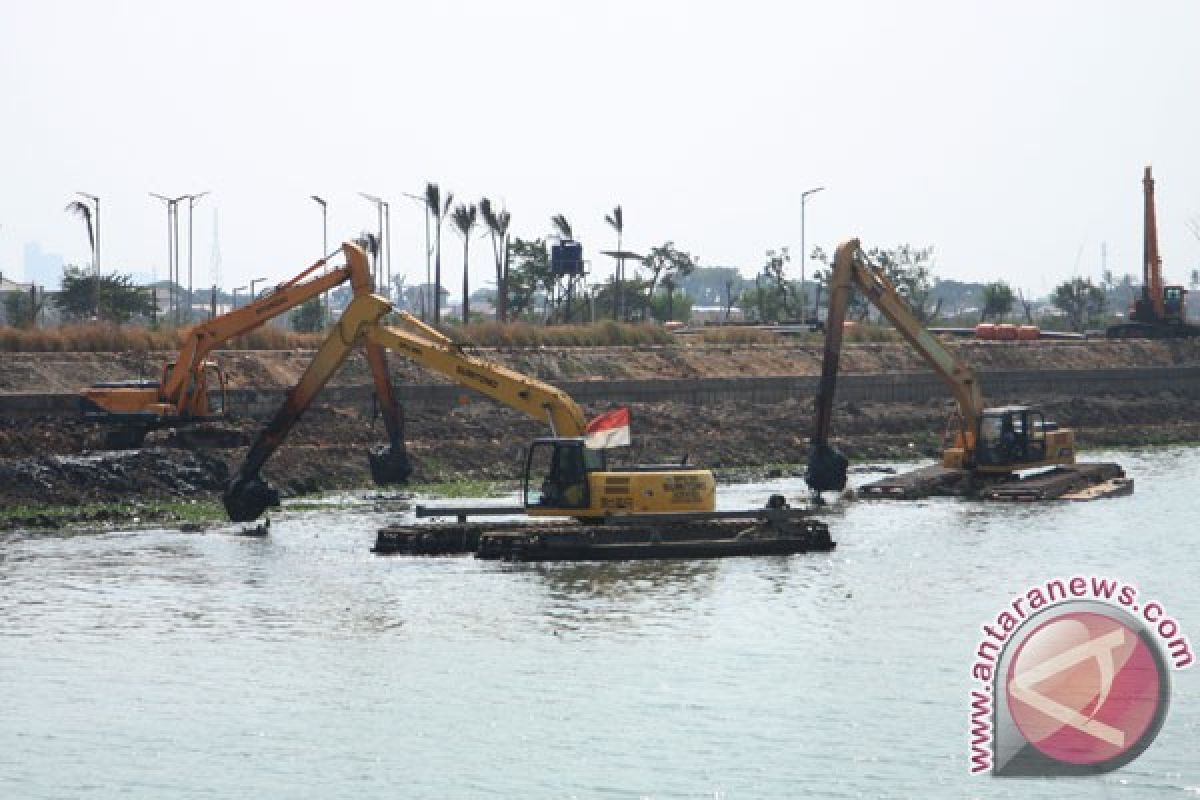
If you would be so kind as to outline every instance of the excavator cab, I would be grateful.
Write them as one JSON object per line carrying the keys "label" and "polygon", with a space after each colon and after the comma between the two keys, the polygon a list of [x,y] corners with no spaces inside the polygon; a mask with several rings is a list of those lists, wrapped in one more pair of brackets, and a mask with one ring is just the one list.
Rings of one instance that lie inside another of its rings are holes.
{"label": "excavator cab", "polygon": [[[179,406],[179,417],[186,419],[201,419],[223,416],[227,405],[226,400],[227,381],[219,365],[213,361],[206,361],[189,378],[189,384],[184,395],[185,401]],[[169,376],[175,368],[176,362],[172,361],[164,364],[159,386],[167,386]],[[164,416],[173,416],[173,406],[163,405],[158,412]]]}
{"label": "excavator cab", "polygon": [[1002,473],[1048,466],[1074,463],[1074,435],[1071,430],[1059,428],[1057,424],[1046,421],[1041,411],[1025,406],[1008,406],[984,410],[980,416],[974,455],[974,467],[981,472]]}
{"label": "excavator cab", "polygon": [[1012,406],[984,410],[980,418],[976,452],[976,467],[1007,467],[1029,463],[1041,463],[1045,461],[1046,447],[1046,424],[1042,413],[1023,406]]}
{"label": "excavator cab", "polygon": [[545,438],[534,441],[527,454],[524,487],[524,502],[527,508],[580,510],[590,506],[588,473],[605,471],[605,451],[586,448],[582,439]]}
{"label": "excavator cab", "polygon": [[536,439],[527,451],[523,491],[524,506],[529,516],[568,516],[583,519],[598,519],[612,515],[651,513],[683,513],[710,512],[715,509],[715,481],[709,469],[683,464],[655,464],[625,465],[610,470],[605,450],[588,448],[583,437],[557,437]]}
{"label": "excavator cab", "polygon": [[1164,287],[1163,293],[1164,317],[1167,322],[1175,324],[1186,322],[1185,301],[1185,294],[1187,290],[1182,286],[1175,285]]}

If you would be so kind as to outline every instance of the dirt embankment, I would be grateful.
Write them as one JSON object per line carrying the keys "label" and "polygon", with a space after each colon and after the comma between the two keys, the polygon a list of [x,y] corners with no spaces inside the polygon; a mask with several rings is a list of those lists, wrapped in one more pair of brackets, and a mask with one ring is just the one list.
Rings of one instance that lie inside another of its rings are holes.
{"label": "dirt embankment", "polygon": [[[547,381],[810,375],[820,374],[821,343],[783,341],[777,344],[709,345],[700,343],[632,348],[479,348],[478,355]],[[962,360],[978,369],[1089,369],[1143,366],[1200,365],[1200,340],[1156,341],[1022,342],[986,342],[964,340],[948,342]],[[173,354],[153,353],[0,353],[0,392],[74,392],[84,385],[106,381],[157,378],[163,362]],[[268,388],[292,386],[312,359],[312,351],[222,351],[215,354],[233,388]],[[842,372],[867,374],[924,370],[924,364],[906,344],[847,344],[841,363]],[[363,357],[356,352],[332,380],[333,385],[365,385],[371,380]],[[399,383],[438,383],[443,378],[394,356],[390,366]]]}
{"label": "dirt embankment", "polygon": [[[132,504],[125,510],[87,513],[146,517],[146,503],[215,498],[262,425],[262,420],[235,419],[220,423],[219,447],[195,447],[192,434],[162,431],[152,434],[141,453],[95,454],[101,428],[79,419],[0,420],[0,511],[0,526],[47,524],[36,515],[11,514],[14,506]],[[717,468],[772,469],[805,461],[813,400],[804,396],[773,405],[728,401],[700,407],[670,403],[633,403],[635,447],[620,457],[633,461],[669,461],[688,454],[691,461]],[[813,374],[819,371],[820,348],[810,343],[774,346],[690,346],[667,348],[485,351],[482,355],[550,380]],[[497,404],[481,401],[447,411],[418,409],[407,418],[407,440],[416,482],[519,478],[522,445],[546,432],[543,425]],[[359,409],[318,407],[309,412],[263,472],[288,495],[370,485],[365,450],[384,439],[382,426]],[[1041,405],[1048,417],[1075,427],[1082,448],[1200,440],[1200,415],[1195,397],[1166,392],[1116,397],[1028,397],[1024,401]],[[1133,342],[1026,345],[970,342],[955,345],[964,359],[981,369],[1090,368],[1200,364],[1200,342]],[[854,458],[888,459],[936,455],[953,406],[947,399],[911,405],[839,404],[835,418],[836,442]],[[138,357],[39,354],[28,358],[6,355],[0,359],[0,386],[7,390],[71,391],[84,381],[138,377]],[[298,352],[248,353],[221,353],[224,367],[237,386],[278,386],[291,384],[308,363],[309,354]],[[910,352],[898,344],[848,346],[843,364],[847,372],[874,373],[923,369]],[[369,380],[364,362],[356,358],[337,376],[340,384],[362,384]],[[433,382],[431,374],[392,360],[400,382]],[[22,386],[13,384],[19,374],[27,376]]]}

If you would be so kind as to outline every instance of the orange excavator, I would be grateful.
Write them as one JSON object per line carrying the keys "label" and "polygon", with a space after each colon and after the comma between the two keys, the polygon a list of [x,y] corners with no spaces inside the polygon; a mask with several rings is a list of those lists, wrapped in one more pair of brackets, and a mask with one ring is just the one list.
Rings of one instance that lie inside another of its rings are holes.
{"label": "orange excavator", "polygon": [[1127,322],[1110,326],[1106,331],[1107,338],[1176,338],[1200,336],[1200,325],[1189,323],[1186,306],[1187,289],[1180,285],[1163,285],[1162,260],[1159,254],[1154,193],[1154,182],[1151,167],[1146,166],[1143,179],[1144,202],[1143,286],[1140,294],[1130,306]]}
{"label": "orange excavator", "polygon": [[[245,305],[190,328],[175,359],[164,364],[159,380],[104,383],[80,390],[81,409],[85,417],[113,424],[105,439],[108,447],[138,447],[149,430],[217,419],[225,414],[227,379],[219,365],[207,357],[223,343],[261,327],[264,323],[349,280],[354,296],[370,295],[373,286],[366,254],[358,245],[347,242],[340,248],[345,264],[324,271],[332,254],[322,258],[291,279]],[[371,469],[377,483],[402,483],[411,472],[403,441],[403,417],[388,375],[385,350],[368,341],[366,353],[390,444],[371,451]]]}

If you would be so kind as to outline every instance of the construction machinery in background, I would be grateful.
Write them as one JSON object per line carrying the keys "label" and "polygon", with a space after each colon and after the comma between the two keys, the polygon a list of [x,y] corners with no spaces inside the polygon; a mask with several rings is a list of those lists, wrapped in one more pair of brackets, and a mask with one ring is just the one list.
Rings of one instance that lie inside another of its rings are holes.
{"label": "construction machinery in background", "polygon": [[829,443],[845,319],[851,292],[856,287],[893,325],[899,334],[948,385],[957,403],[957,416],[946,436],[948,443],[939,466],[921,471],[918,479],[885,479],[880,495],[898,494],[890,488],[911,484],[917,488],[899,494],[932,493],[952,485],[957,494],[968,484],[976,489],[986,484],[1012,484],[1018,471],[1057,467],[1060,478],[1051,483],[1075,486],[1092,483],[1092,469],[1075,470],[1075,444],[1073,432],[1046,420],[1041,410],[1023,405],[985,408],[980,382],[972,369],[954,356],[939,339],[921,324],[881,268],[869,261],[856,238],[841,244],[836,251],[831,275],[821,381],[818,390],[806,481],[814,492],[843,490],[847,484],[848,459]]}
{"label": "construction machinery in background", "polygon": [[[182,348],[174,359],[163,364],[159,380],[100,383],[80,391],[81,407],[84,417],[110,424],[104,443],[111,448],[138,447],[149,430],[190,424],[221,418],[226,412],[226,376],[218,363],[207,358],[217,347],[266,324],[270,320],[349,280],[354,296],[369,295],[373,290],[368,258],[358,245],[347,242],[340,248],[345,264],[327,270],[330,255],[323,258],[292,278],[244,305],[193,327],[186,332]],[[380,484],[397,483],[406,479],[410,471],[403,443],[403,418],[388,376],[385,352],[380,347],[367,342],[366,353],[390,444],[370,452],[372,474]]]}
{"label": "construction machinery in background", "polygon": [[[397,326],[384,324],[384,318],[394,310],[384,298],[368,294],[355,296],[284,403],[253,444],[222,498],[231,521],[250,521],[280,502],[278,492],[263,479],[260,471],[332,375],[355,347],[361,344],[396,353],[548,425],[550,436],[534,440],[525,455],[521,506],[499,509],[505,514],[545,520],[545,524],[516,523],[466,524],[467,517],[499,513],[495,508],[454,509],[438,515],[459,517],[460,524],[393,526],[380,532],[376,552],[457,552],[474,550],[484,557],[565,558],[587,551],[589,558],[636,557],[635,553],[662,555],[662,548],[695,555],[725,555],[752,552],[795,552],[833,547],[826,527],[802,510],[788,509],[780,497],[771,508],[742,512],[715,510],[715,478],[709,470],[685,464],[608,467],[607,449],[589,446],[589,425],[576,401],[556,387],[472,355],[436,329],[401,311]],[[548,518],[569,518],[556,525]]]}
{"label": "construction machinery in background", "polygon": [[[164,362],[158,380],[125,380],[93,385],[79,392],[80,409],[86,419],[104,421],[110,426],[103,443],[110,447],[138,447],[150,429],[183,426],[219,418],[226,414],[228,381],[219,364],[207,357],[221,345],[265,325],[270,320],[348,281],[355,295],[372,292],[370,267],[363,249],[348,242],[340,248],[347,262],[328,270],[328,255],[261,297],[252,297],[251,302],[188,329],[176,359]],[[390,431],[395,426],[397,440],[402,435],[394,398],[390,397],[382,350],[368,349],[367,353]]]}
{"label": "construction machinery in background", "polygon": [[1162,260],[1159,253],[1152,167],[1146,166],[1143,178],[1144,201],[1143,286],[1129,308],[1127,322],[1112,325],[1106,329],[1106,338],[1176,338],[1200,336],[1200,325],[1189,322],[1186,301],[1187,289],[1180,285],[1163,285]]}

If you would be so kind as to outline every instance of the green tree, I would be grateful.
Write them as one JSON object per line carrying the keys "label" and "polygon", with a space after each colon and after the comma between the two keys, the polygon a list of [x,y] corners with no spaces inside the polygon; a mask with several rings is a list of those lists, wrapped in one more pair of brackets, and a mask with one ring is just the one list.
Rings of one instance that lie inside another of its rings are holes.
{"label": "green tree", "polygon": [[507,309],[509,256],[508,241],[511,214],[506,210],[495,212],[489,199],[484,196],[479,203],[480,212],[491,237],[495,259],[496,279],[495,307],[497,320],[504,323],[507,319]]}
{"label": "green tree", "polygon": [[772,287],[777,296],[777,305],[772,306],[773,312],[764,317],[763,321],[776,321],[792,317],[791,301],[797,299],[795,289],[789,290],[789,284],[785,272],[786,266],[790,261],[789,247],[784,246],[779,251],[771,250],[766,251],[766,262],[762,268],[761,279],[756,276],[756,286],[759,290],[760,296],[761,313],[766,314],[766,306],[765,297],[761,297],[762,288],[764,284]]}
{"label": "green tree", "polygon": [[[829,262],[829,254],[819,246],[815,246],[811,255],[812,259],[819,262],[825,266],[813,270],[813,276],[817,286],[816,296],[814,306],[819,313],[822,303],[822,297],[825,297],[825,307],[828,308],[828,300],[832,275],[832,268]],[[865,320],[870,310],[870,306],[866,298],[852,285],[850,291],[847,306],[847,318],[860,321]]]}
{"label": "green tree", "polygon": [[442,225],[450,210],[453,199],[453,193],[447,192],[443,200],[438,184],[433,183],[427,183],[425,194],[425,199],[427,207],[434,216],[435,224],[435,245],[434,308],[434,324],[440,323],[442,294],[441,287],[441,241]]}
{"label": "green tree", "polygon": [[651,274],[646,293],[643,298],[643,306],[648,310],[660,280],[667,279],[677,286],[679,281],[692,273],[696,267],[696,259],[691,255],[676,248],[672,240],[656,247],[652,247],[643,259],[643,264]]}
{"label": "green tree", "polygon": [[1015,296],[1011,287],[1005,281],[997,281],[984,286],[982,292],[983,307],[981,313],[981,322],[989,318],[1000,320],[1010,313],[1014,304]]}
{"label": "green tree", "polygon": [[931,265],[933,247],[917,248],[906,243],[890,250],[874,248],[867,253],[868,259],[879,267],[907,302],[914,316],[923,324],[929,324],[941,311],[942,299],[934,299],[935,282]]}
{"label": "green tree", "polygon": [[1052,303],[1067,315],[1072,330],[1082,332],[1085,328],[1089,318],[1104,311],[1106,307],[1106,297],[1103,288],[1095,286],[1090,279],[1076,277],[1057,286],[1051,297]]}
{"label": "green tree", "polygon": [[8,325],[18,328],[32,327],[35,323],[38,315],[44,305],[44,292],[38,294],[36,288],[31,287],[30,292],[17,291],[5,293],[4,303],[7,321]]}
{"label": "green tree", "polygon": [[314,297],[305,302],[291,313],[290,317],[291,325],[295,331],[307,333],[319,332],[324,329],[324,316],[321,302],[319,297]]}
{"label": "green tree", "polygon": [[130,276],[116,273],[100,276],[98,286],[96,276],[76,266],[65,266],[61,292],[54,298],[54,303],[66,317],[77,320],[91,318],[98,296],[101,313],[101,318],[119,324],[127,322],[135,316],[151,316],[154,310],[154,302],[151,294],[144,289],[133,284]]}
{"label": "green tree", "polygon": [[463,259],[463,286],[462,297],[463,307],[462,320],[465,325],[469,320],[469,245],[472,232],[476,226],[477,218],[477,207],[473,204],[461,204],[454,209],[452,217],[454,226],[462,238],[464,250]]}
{"label": "green tree", "polygon": [[688,294],[678,289],[674,278],[669,274],[662,279],[662,288],[653,295],[650,308],[651,315],[657,320],[663,322],[675,320],[689,321],[694,301]]}
{"label": "green tree", "polygon": [[619,285],[620,289],[619,307],[624,309],[637,308],[644,300],[650,281],[635,277],[624,280],[619,284],[611,282],[597,285],[593,288],[592,301],[596,319],[613,316],[618,305],[616,292]]}
{"label": "green tree", "polygon": [[508,280],[510,319],[517,319],[531,311],[534,299],[538,292],[548,291],[553,284],[549,250],[544,239],[528,240],[514,238],[510,244],[511,261]]}

